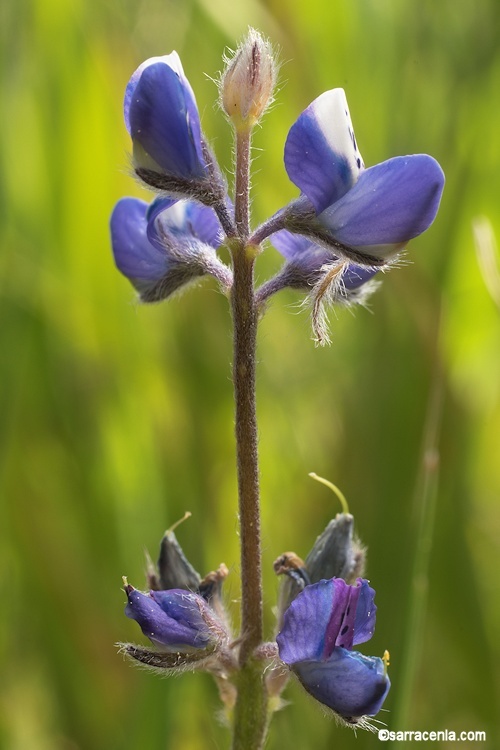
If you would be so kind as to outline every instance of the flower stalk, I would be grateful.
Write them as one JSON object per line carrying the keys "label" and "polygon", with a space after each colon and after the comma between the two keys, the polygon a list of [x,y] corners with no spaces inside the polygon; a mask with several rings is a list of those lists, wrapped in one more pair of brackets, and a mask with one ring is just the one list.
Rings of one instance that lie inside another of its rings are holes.
{"label": "flower stalk", "polygon": [[238,695],[234,713],[233,750],[254,749],[262,748],[265,737],[267,709],[267,698],[263,681],[262,666],[252,658],[252,653],[262,641],[263,627],[263,607],[261,557],[259,484],[255,382],[257,316],[254,296],[253,274],[254,252],[242,242],[238,242],[233,253],[233,265],[234,279],[232,299],[234,334],[234,358],[233,371],[235,402],[235,419],[241,558],[241,604],[240,673],[238,679]]}
{"label": "flower stalk", "polygon": [[235,216],[236,224],[239,236],[244,240],[248,238],[250,231],[250,221],[249,217],[250,209],[250,162],[251,140],[251,131],[247,129],[236,132],[236,161],[237,167],[236,171],[235,200]]}
{"label": "flower stalk", "polygon": [[254,657],[255,649],[263,642],[263,602],[260,527],[260,508],[255,376],[258,315],[254,285],[254,264],[260,246],[248,242],[250,231],[250,174],[252,130],[271,98],[275,80],[275,70],[269,45],[253,30],[228,64],[221,81],[221,104],[234,129],[235,147],[235,221],[238,239],[228,240],[233,260],[233,283],[231,297],[233,325],[233,370],[239,518],[241,553],[241,629],[239,647],[240,670],[237,681],[238,692],[234,713],[233,750],[258,750],[263,747],[266,735],[268,697],[263,678],[263,663]]}
{"label": "flower stalk", "polygon": [[258,313],[254,291],[254,262],[259,248],[246,243],[249,233],[249,175],[251,134],[249,129],[236,132],[236,171],[235,216],[239,239],[230,241],[233,264],[233,284],[231,297],[233,326],[233,375],[235,406],[235,424],[240,538],[241,582],[241,627],[239,660],[238,695],[234,713],[233,750],[257,750],[262,747],[265,739],[267,719],[267,700],[262,671],[262,663],[256,662],[251,655],[263,639],[263,603],[260,528],[260,512],[257,423],[256,408],[256,344]]}
{"label": "flower stalk", "polygon": [[234,332],[234,356],[233,371],[235,406],[235,424],[241,547],[242,603],[242,637],[240,651],[240,663],[245,664],[251,651],[262,641],[262,601],[258,454],[255,385],[257,315],[254,298],[253,283],[254,252],[242,242],[235,243],[236,247],[233,253],[233,265],[234,280],[232,294],[232,305]]}

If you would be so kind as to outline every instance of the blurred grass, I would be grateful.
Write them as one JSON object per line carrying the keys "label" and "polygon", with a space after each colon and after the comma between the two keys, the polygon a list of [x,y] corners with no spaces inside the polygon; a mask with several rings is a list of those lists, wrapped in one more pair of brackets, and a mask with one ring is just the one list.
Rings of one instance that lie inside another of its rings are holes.
{"label": "blurred grass", "polygon": [[[224,560],[233,572],[226,593],[236,600],[238,559],[230,371],[231,339],[226,300],[208,283],[177,301],[149,309],[136,307],[130,287],[112,266],[107,224],[114,201],[125,194],[146,195],[128,176],[128,143],[121,112],[123,88],[141,59],[177,48],[197,96],[205,128],[223,165],[230,167],[231,144],[228,129],[213,104],[217,91],[205,75],[216,76],[224,46],[232,46],[251,23],[278,43],[283,63],[278,101],[256,136],[253,218],[263,219],[296,193],[283,172],[282,151],[287,130],[303,108],[326,88],[345,86],[363,156],[368,165],[397,154],[429,152],[441,162],[448,179],[439,219],[427,234],[411,243],[412,264],[388,274],[368,313],[332,315],[333,346],[315,350],[299,296],[285,293],[274,301],[261,325],[258,386],[268,633],[276,587],[271,563],[286,548],[303,555],[337,508],[327,491],[307,478],[310,470],[332,479],[347,494],[362,540],[369,546],[369,576],[377,589],[378,625],[369,653],[391,649],[393,689],[387,703],[389,728],[487,730],[490,748],[497,747],[500,609],[497,578],[500,531],[498,436],[500,432],[500,319],[476,264],[471,227],[475,215],[486,214],[500,239],[500,110],[497,105],[500,76],[500,9],[496,1],[410,0],[254,1],[108,0],[20,0],[0,5],[1,64],[0,193],[0,441],[0,587],[3,603],[0,624],[0,746],[9,750],[194,750],[227,746],[227,731],[212,721],[219,704],[208,676],[190,675],[169,682],[131,668],[115,653],[114,641],[139,638],[133,623],[124,618],[120,575],[142,586],[144,547],[154,553],[164,529],[189,509],[194,517],[179,529],[179,538],[197,568],[205,573]],[[414,499],[426,413],[437,358],[443,371],[444,407],[439,446],[441,461],[422,650],[407,727],[393,726],[405,648],[404,627],[419,510]],[[379,740],[339,729],[294,685],[286,695],[294,703],[275,717],[268,748],[376,748]],[[271,248],[258,263],[262,280],[280,263]]]}

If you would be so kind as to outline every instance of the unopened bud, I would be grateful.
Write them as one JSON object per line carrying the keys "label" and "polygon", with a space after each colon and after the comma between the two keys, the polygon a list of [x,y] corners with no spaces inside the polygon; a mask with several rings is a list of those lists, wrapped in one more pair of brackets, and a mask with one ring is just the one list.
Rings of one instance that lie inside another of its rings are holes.
{"label": "unopened bud", "polygon": [[353,583],[356,578],[353,574],[354,570],[358,576],[359,558],[362,549],[359,543],[353,540],[354,520],[350,514],[342,513],[337,515],[335,519],[331,520],[323,532],[317,538],[306,559],[305,565],[312,583],[334,577],[342,578],[349,584]]}
{"label": "unopened bud", "polygon": [[317,538],[304,562],[293,552],[284,553],[274,562],[274,570],[277,575],[283,575],[279,593],[278,612],[278,628],[281,627],[284,613],[291,603],[306,586],[326,579],[341,578],[351,585],[363,573],[366,554],[365,550],[359,541],[353,537],[354,519],[349,513],[345,512],[337,515]]}
{"label": "unopened bud", "polygon": [[230,628],[229,619],[225,608],[222,596],[222,585],[229,573],[228,568],[222,562],[218,569],[210,572],[200,581],[197,592],[207,601],[210,606],[216,613],[222,622],[226,624],[228,631]]}
{"label": "unopened bud", "polygon": [[186,557],[172,529],[166,531],[161,543],[158,562],[159,584],[161,590],[165,590],[177,588],[193,591],[197,591],[201,580],[201,576],[194,568]]}
{"label": "unopened bud", "polygon": [[238,130],[252,128],[260,118],[272,100],[276,78],[277,68],[270,43],[261,36],[259,32],[250,27],[248,35],[236,51],[233,57],[226,59],[226,68],[222,75],[220,83],[220,95],[222,108]]}

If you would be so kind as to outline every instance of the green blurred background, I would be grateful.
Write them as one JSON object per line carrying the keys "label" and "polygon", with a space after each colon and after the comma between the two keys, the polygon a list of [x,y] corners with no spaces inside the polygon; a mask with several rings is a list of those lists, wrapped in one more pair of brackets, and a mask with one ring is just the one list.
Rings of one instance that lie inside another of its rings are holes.
{"label": "green blurred background", "polygon": [[[410,263],[387,274],[368,311],[332,314],[333,345],[317,350],[311,340],[308,316],[297,293],[283,293],[272,302],[260,328],[258,386],[267,628],[270,636],[277,585],[271,562],[289,548],[303,556],[339,506],[333,495],[306,476],[311,470],[336,482],[347,495],[362,541],[369,547],[368,575],[377,590],[378,630],[364,653],[391,652],[392,690],[382,717],[390,729],[487,730],[488,742],[476,746],[495,748],[495,711],[499,705],[500,377],[500,312],[478,268],[471,220],[485,214],[500,239],[500,7],[497,0],[261,0],[8,0],[0,6],[1,64],[0,192],[0,494],[0,746],[9,750],[197,750],[228,747],[228,731],[214,719],[220,705],[209,676],[188,674],[168,681],[131,667],[114,649],[115,640],[142,641],[137,625],[123,616],[122,574],[143,587],[145,547],[154,555],[164,530],[189,510],[194,514],[177,532],[186,552],[202,574],[224,561],[232,572],[225,591],[238,617],[238,560],[231,382],[231,333],[227,301],[209,281],[179,299],[160,306],[137,307],[131,287],[113,268],[107,221],[114,203],[125,194],[149,197],[129,177],[129,144],[122,117],[122,96],[130,74],[144,58],[178,50],[197,97],[204,127],[223,166],[230,169],[231,133],[214,103],[222,53],[253,24],[278,44],[282,63],[278,99],[255,138],[253,222],[262,220],[297,193],[283,172],[282,153],[287,131],[303,108],[326,88],[345,87],[360,147],[367,166],[399,154],[426,152],[438,158],[448,178],[441,211],[432,229],[410,244]],[[286,696],[292,703],[274,718],[268,748],[377,748],[378,738],[339,728],[294,684]],[[441,459],[436,493],[422,491],[422,443],[429,418],[438,415],[430,394],[442,390],[437,442]],[[428,599],[417,640],[407,638],[414,554],[431,543],[428,572],[419,582]],[[408,653],[416,659],[416,676],[404,725],[399,724]],[[257,263],[261,281],[280,265],[278,254],[270,247]]]}

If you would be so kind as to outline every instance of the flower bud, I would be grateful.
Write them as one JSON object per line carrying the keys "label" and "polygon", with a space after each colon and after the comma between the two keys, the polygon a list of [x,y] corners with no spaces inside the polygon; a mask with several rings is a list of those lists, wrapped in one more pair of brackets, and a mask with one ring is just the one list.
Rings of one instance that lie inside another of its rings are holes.
{"label": "flower bud", "polygon": [[365,551],[360,542],[353,536],[354,528],[354,519],[349,513],[341,513],[331,520],[323,532],[317,538],[305,561],[305,566],[312,583],[325,579],[336,577],[344,579],[348,584],[352,584],[364,572]]}
{"label": "flower bud", "polygon": [[258,121],[268,106],[272,102],[277,70],[270,43],[261,36],[259,32],[250,27],[248,35],[236,51],[233,57],[226,59],[226,67],[221,77],[220,86],[220,94],[221,106],[237,130],[251,129]]}
{"label": "flower bud", "polygon": [[182,589],[173,589],[164,591],[152,590],[147,593],[140,592],[128,583],[124,577],[124,587],[128,601],[125,612],[128,617],[137,621],[143,632],[153,643],[155,649],[128,643],[118,644],[122,652],[132,659],[147,667],[166,674],[182,671],[199,670],[212,671],[219,676],[225,675],[227,670],[234,668],[234,659],[228,648],[230,636],[225,624],[218,617],[202,596]]}
{"label": "flower bud", "polygon": [[161,592],[177,589],[188,591],[202,598],[209,606],[228,633],[231,629],[229,618],[225,608],[222,593],[222,586],[229,572],[225,564],[221,563],[218,569],[209,573],[203,579],[187,558],[173,531],[181,522],[192,514],[186,513],[183,518],[166,531],[161,542],[157,566],[153,563],[147,554],[147,587],[154,592]]}
{"label": "flower bud", "polygon": [[354,518],[348,513],[339,513],[318,536],[304,563],[294,552],[283,553],[274,563],[275,574],[284,576],[280,588],[278,608],[278,627],[281,626],[283,614],[292,602],[307,585],[316,583],[324,579],[339,578],[351,584],[364,572],[365,550],[359,541],[353,536],[354,526]]}
{"label": "flower bud", "polygon": [[186,557],[177,539],[173,530],[167,530],[161,542],[158,563],[158,568],[160,589],[165,590],[176,588],[197,592],[201,581],[201,577]]}
{"label": "flower bud", "polygon": [[145,635],[156,645],[167,651],[190,650],[214,650],[220,643],[228,638],[227,632],[204,599],[197,594],[180,589],[173,589],[166,591],[152,591],[144,593],[137,590],[124,579],[124,587],[128,600],[125,613],[128,617],[137,621]]}

